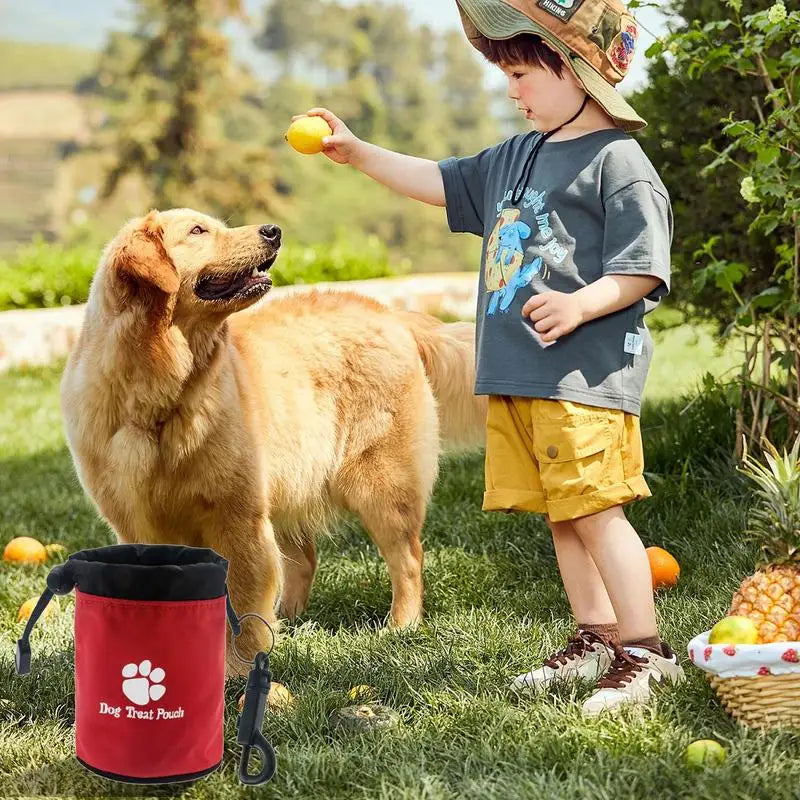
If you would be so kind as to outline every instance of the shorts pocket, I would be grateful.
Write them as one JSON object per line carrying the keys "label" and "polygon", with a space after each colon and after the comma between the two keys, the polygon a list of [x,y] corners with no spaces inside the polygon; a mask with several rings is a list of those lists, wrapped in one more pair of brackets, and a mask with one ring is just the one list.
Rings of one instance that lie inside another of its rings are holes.
{"label": "shorts pocket", "polygon": [[534,421],[534,450],[540,466],[540,474],[545,495],[548,500],[556,500],[594,492],[615,482],[611,457],[612,433],[610,420],[595,416],[592,421],[581,418],[571,425],[569,419],[558,425],[537,425]]}

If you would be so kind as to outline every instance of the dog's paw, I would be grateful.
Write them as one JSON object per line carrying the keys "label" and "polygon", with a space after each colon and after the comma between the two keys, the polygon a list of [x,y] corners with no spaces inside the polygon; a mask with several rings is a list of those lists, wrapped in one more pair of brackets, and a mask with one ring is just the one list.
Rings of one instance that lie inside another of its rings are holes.
{"label": "dog's paw", "polygon": [[161,700],[167,689],[162,683],[165,677],[165,671],[159,667],[153,669],[150,660],[144,660],[140,664],[130,663],[125,665],[122,670],[122,675],[125,679],[122,684],[122,691],[129,700],[138,705],[146,705],[151,701]]}

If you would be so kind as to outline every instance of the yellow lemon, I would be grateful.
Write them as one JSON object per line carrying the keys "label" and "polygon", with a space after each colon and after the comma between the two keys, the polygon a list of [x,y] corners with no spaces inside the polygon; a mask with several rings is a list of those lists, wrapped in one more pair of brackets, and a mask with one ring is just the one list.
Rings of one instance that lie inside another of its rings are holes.
{"label": "yellow lemon", "polygon": [[357,685],[349,690],[348,697],[352,700],[358,702],[364,702],[375,698],[376,692],[374,688],[367,685]]}
{"label": "yellow lemon", "polygon": [[[18,612],[18,622],[23,622],[29,619],[39,599],[37,596],[24,602],[21,606]],[[41,619],[46,620],[59,612],[58,597],[53,597],[45,610]]]}
{"label": "yellow lemon", "polygon": [[[278,682],[272,681],[270,686],[270,690],[268,696],[268,703],[270,710],[274,711],[291,707],[295,704],[295,699],[287,687]],[[245,693],[239,697],[238,704],[238,708],[240,712],[244,711]]]}
{"label": "yellow lemon", "polygon": [[268,698],[268,703],[271,710],[275,710],[288,708],[294,706],[295,702],[295,698],[287,687],[280,683],[276,682],[272,682]]}
{"label": "yellow lemon", "polygon": [[746,617],[740,616],[729,616],[718,622],[712,629],[709,638],[709,644],[755,644],[758,640],[758,631],[753,621]]}
{"label": "yellow lemon", "polygon": [[54,560],[64,561],[66,557],[67,553],[65,546],[57,543],[45,544],[45,549],[49,559]]}
{"label": "yellow lemon", "polygon": [[323,148],[322,138],[332,135],[332,130],[326,121],[321,116],[303,116],[292,122],[285,136],[290,145],[298,152],[305,154],[313,154],[321,152]]}
{"label": "yellow lemon", "polygon": [[719,743],[714,740],[698,740],[693,742],[687,747],[684,755],[687,765],[694,768],[698,768],[706,766],[719,766],[725,763],[727,756],[726,750]]}
{"label": "yellow lemon", "polygon": [[5,547],[3,557],[5,561],[18,563],[39,564],[44,562],[47,558],[48,554],[44,546],[37,540],[31,537],[23,536],[12,539]]}

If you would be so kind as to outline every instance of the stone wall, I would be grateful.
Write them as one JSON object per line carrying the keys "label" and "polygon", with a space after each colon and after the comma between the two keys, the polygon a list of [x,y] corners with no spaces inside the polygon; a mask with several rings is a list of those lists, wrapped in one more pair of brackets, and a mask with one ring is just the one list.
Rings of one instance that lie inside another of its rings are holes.
{"label": "stone wall", "polygon": [[[449,273],[430,275],[415,275],[396,278],[282,287],[275,287],[262,302],[267,303],[291,293],[302,293],[318,289],[355,292],[369,296],[384,303],[392,308],[432,313],[447,319],[474,319],[477,288],[477,273]],[[82,322],[85,305],[60,308],[0,312],[0,371],[19,366],[47,364],[66,355],[77,340]]]}

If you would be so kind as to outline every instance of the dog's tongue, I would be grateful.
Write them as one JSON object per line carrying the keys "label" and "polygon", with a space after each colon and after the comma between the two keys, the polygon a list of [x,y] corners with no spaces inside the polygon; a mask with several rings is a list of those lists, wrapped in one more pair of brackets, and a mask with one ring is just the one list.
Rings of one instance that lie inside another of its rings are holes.
{"label": "dog's tongue", "polygon": [[220,275],[210,276],[201,280],[195,288],[195,292],[200,299],[211,300],[217,300],[228,299],[239,293],[256,285],[268,288],[271,284],[270,279],[265,275],[252,276],[252,267],[231,275]]}
{"label": "dog's tongue", "polygon": [[203,295],[212,297],[227,297],[239,291],[244,287],[248,280],[249,276],[248,271],[233,275],[224,275],[212,277],[205,280],[202,285],[202,289]]}
{"label": "dog's tongue", "polygon": [[216,290],[223,290],[228,288],[233,282],[236,276],[223,276],[225,275],[207,279],[204,283],[205,286],[213,291]]}

